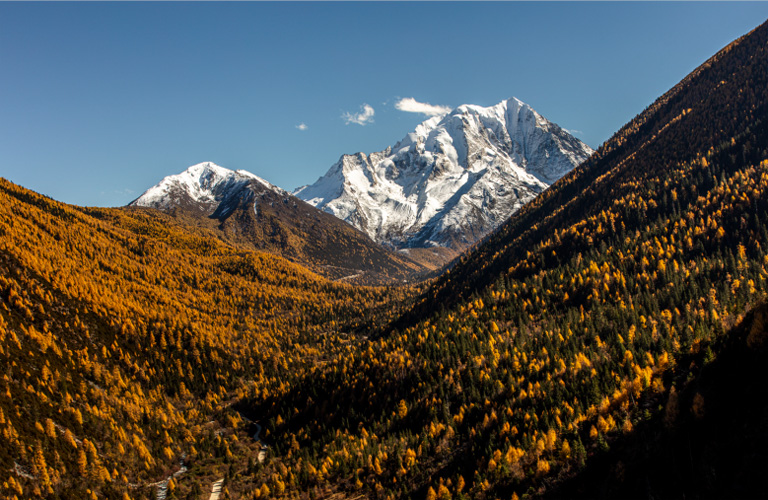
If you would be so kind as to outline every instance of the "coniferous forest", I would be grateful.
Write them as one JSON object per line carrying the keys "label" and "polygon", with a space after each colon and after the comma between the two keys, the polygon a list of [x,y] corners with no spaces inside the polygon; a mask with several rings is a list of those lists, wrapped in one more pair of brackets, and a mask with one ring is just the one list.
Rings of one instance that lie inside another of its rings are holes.
{"label": "coniferous forest", "polygon": [[208,498],[217,482],[222,498],[383,499],[694,497],[764,497],[768,433],[765,379],[768,337],[768,23],[722,49],[617,132],[592,157],[538,197],[431,280],[416,285],[376,287],[333,281],[256,245],[216,238],[205,228],[150,210],[80,208],[55,201],[3,180],[0,185],[0,497],[14,498]]}

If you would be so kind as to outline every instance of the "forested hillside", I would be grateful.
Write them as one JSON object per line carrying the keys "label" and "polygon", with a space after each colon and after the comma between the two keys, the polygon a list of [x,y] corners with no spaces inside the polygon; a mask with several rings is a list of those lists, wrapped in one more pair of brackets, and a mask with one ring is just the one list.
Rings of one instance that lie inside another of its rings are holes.
{"label": "forested hillside", "polygon": [[[271,471],[300,491],[327,484],[384,498],[503,498],[542,493],[589,463],[588,459],[659,413],[677,391],[671,389],[672,371],[694,369],[678,362],[700,352],[708,362],[719,352],[713,345],[766,291],[768,235],[768,127],[768,26],[764,25],[722,50],[622,129],[585,164],[553,186],[487,240],[461,259],[389,333],[313,371],[299,390],[265,404],[252,401],[253,412],[271,414],[282,443]],[[696,411],[708,412],[705,400]]]}
{"label": "forested hillside", "polygon": [[[305,368],[348,348],[348,340],[342,333],[369,327],[395,313],[391,303],[400,303],[403,291],[336,285],[276,256],[240,250],[188,231],[169,218],[143,212],[108,209],[81,209],[61,204],[0,179],[0,365],[3,369],[0,391],[0,481],[3,497],[122,498],[145,498],[154,494],[151,485],[185,464],[203,475],[221,469],[220,460],[235,460],[233,453],[247,463],[249,440],[240,444],[233,433],[242,420],[228,405],[244,395],[285,393]],[[198,478],[180,482],[180,489],[192,491]]]}
{"label": "forested hillside", "polygon": [[762,301],[733,329],[713,343],[712,348],[681,356],[676,368],[667,375],[670,384],[675,383],[675,392],[670,394],[663,408],[635,428],[633,432],[622,435],[613,441],[610,449],[596,455],[582,471],[555,487],[547,496],[551,498],[647,498],[651,497],[724,498],[759,498],[764,495],[768,481],[763,473],[768,443],[768,388],[765,384],[768,364],[768,330],[765,323],[768,318],[768,305]]}

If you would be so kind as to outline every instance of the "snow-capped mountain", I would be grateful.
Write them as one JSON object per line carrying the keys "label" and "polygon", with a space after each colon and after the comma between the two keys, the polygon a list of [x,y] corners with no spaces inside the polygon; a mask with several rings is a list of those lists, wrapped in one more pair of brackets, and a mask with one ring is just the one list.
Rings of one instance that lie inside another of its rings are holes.
{"label": "snow-capped mountain", "polygon": [[415,263],[408,257],[384,248],[350,225],[328,213],[323,212],[255,175],[243,170],[234,171],[207,162],[192,166],[180,174],[169,176],[129,204],[133,207],[147,207],[160,210],[174,217],[182,223],[218,232],[222,238],[236,245],[270,252],[299,263],[331,279],[344,279],[359,283],[382,284],[407,280],[427,269],[422,265]]}
{"label": "snow-capped mountain", "polygon": [[180,174],[165,177],[160,183],[144,192],[141,196],[128,205],[150,207],[166,211],[178,208],[203,212],[216,218],[226,218],[241,202],[254,200],[255,192],[267,190],[281,195],[290,196],[286,191],[249,172],[242,170],[233,171],[219,166],[211,162],[204,162],[192,166]]}
{"label": "snow-capped mountain", "polygon": [[524,204],[591,155],[593,150],[516,98],[512,98],[490,107],[463,105],[443,116],[428,119],[394,146],[378,153],[345,155],[313,184],[297,189],[294,194],[305,201],[350,223],[378,242],[397,248],[441,246],[462,250],[497,227]]}

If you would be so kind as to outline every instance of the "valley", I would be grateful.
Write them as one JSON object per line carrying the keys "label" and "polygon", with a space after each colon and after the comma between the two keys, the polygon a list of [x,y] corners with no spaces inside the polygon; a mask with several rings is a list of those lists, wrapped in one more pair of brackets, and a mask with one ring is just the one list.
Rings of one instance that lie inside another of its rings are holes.
{"label": "valley", "polygon": [[[0,178],[0,494],[3,498],[154,499],[158,498],[427,499],[678,497],[759,497],[765,493],[760,467],[766,462],[764,377],[768,281],[768,24],[763,24],[718,52],[631,120],[594,151],[514,98],[489,108],[465,105],[428,120],[398,144],[380,153],[344,155],[319,182],[291,194],[251,174],[205,162],[163,180],[125,208],[86,208],[62,203]],[[535,168],[534,155],[552,160]]]}

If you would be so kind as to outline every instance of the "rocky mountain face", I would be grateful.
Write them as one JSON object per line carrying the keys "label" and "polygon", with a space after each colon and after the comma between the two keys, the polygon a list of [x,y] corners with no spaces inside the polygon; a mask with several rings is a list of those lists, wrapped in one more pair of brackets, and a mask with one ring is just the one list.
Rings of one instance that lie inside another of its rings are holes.
{"label": "rocky mountain face", "polygon": [[360,283],[375,284],[398,282],[409,279],[425,270],[406,256],[391,251],[376,243],[359,231],[335,217],[319,210],[255,175],[242,170],[233,171],[209,162],[193,165],[180,174],[169,176],[130,203],[128,207],[144,207],[158,209],[187,224],[209,230],[232,243],[253,249],[269,251],[299,263],[331,279],[345,279]]}
{"label": "rocky mountain face", "polygon": [[396,249],[440,247],[463,250],[496,228],[523,205],[591,155],[592,149],[518,99],[512,98],[491,107],[464,105],[441,117],[430,118],[392,147],[378,153],[345,155],[322,177],[313,184],[297,189],[294,194],[312,205],[348,222],[382,244]]}

